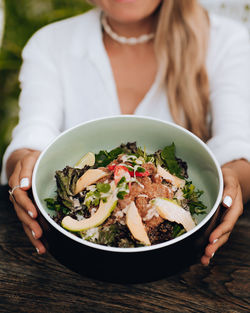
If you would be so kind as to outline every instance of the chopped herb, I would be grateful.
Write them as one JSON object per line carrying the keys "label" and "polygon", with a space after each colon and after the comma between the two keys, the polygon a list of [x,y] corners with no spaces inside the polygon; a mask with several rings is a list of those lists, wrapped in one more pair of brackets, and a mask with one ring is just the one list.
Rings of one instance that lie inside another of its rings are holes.
{"label": "chopped herb", "polygon": [[47,208],[51,210],[55,210],[55,205],[57,201],[53,198],[47,198],[43,200],[46,202]]}
{"label": "chopped herb", "polygon": [[92,206],[98,206],[100,201],[101,195],[99,191],[97,190],[93,191],[90,191],[87,193],[84,201],[84,205],[86,205],[89,209]]}
{"label": "chopped herb", "polygon": [[[129,172],[133,172],[135,170],[131,167],[127,166],[125,167],[127,168]],[[137,164],[135,163],[131,164],[134,166]]]}
{"label": "chopped herb", "polygon": [[127,195],[127,192],[125,191],[119,191],[117,194],[117,198],[123,200],[125,195]]}
{"label": "chopped herb", "polygon": [[106,183],[97,183],[97,184],[96,186],[98,191],[104,193],[105,193],[109,192],[111,188],[110,184]]}
{"label": "chopped herb", "polygon": [[126,179],[124,175],[120,180],[117,185],[117,187],[121,187],[126,181]]}
{"label": "chopped herb", "polygon": [[143,173],[146,171],[145,168],[141,167],[138,167],[136,170],[136,172]]}

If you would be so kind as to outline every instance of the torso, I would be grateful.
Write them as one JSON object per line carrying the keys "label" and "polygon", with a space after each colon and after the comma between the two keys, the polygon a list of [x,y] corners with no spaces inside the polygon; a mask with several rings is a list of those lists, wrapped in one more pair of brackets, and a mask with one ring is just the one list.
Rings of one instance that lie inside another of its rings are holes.
{"label": "torso", "polygon": [[120,44],[115,42],[105,36],[104,41],[105,47],[108,54],[113,73],[116,86],[117,94],[119,100],[120,108],[122,114],[133,114],[141,101],[142,101],[154,82],[157,71],[157,64],[154,51],[153,42],[132,46],[124,45],[121,50]]}

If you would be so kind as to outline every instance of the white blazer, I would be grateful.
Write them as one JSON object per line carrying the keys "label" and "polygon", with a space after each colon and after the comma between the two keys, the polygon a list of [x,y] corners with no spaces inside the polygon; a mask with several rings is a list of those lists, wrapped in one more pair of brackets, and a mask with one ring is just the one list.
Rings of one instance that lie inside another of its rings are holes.
{"label": "white blazer", "polygon": [[[42,150],[58,135],[63,131],[79,123],[92,119],[105,116],[116,115],[121,113],[110,62],[103,44],[99,9],[94,9],[87,13],[45,26],[32,36],[23,51],[23,63],[20,74],[21,91],[19,104],[20,108],[20,117],[19,122],[13,132],[13,138],[4,155],[1,182],[7,183],[5,168],[7,159],[14,150],[24,148]],[[207,143],[217,158],[221,165],[232,160],[242,158],[250,159],[250,48],[248,31],[240,24],[227,18],[214,15],[210,15],[211,26],[207,65],[211,91],[210,97],[211,101],[212,137]],[[155,82],[137,108],[135,114],[155,117],[168,121],[172,121],[167,102],[165,90],[158,88],[158,76]]]}

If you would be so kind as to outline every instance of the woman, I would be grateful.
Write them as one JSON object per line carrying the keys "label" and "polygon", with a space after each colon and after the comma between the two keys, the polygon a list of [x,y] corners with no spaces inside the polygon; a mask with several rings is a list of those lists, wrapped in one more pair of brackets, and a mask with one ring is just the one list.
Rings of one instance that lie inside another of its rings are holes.
{"label": "woman", "polygon": [[225,208],[225,213],[220,225],[211,233],[208,244],[201,259],[202,264],[207,265],[217,249],[226,242],[238,218],[242,214],[243,202],[249,200],[250,188],[247,182],[250,173],[249,113],[250,88],[249,63],[250,50],[247,31],[235,22],[209,14],[194,0],[94,0],[98,8],[86,14],[49,25],[33,36],[23,51],[24,60],[20,76],[22,90],[20,98],[20,121],[13,133],[13,139],[5,154],[3,181],[9,180],[13,205],[27,235],[40,254],[45,253],[45,248],[41,242],[42,230],[36,220],[37,212],[27,193],[31,186],[32,170],[41,150],[56,136],[62,131],[78,123],[104,115],[129,114],[147,115],[173,121],[187,128],[208,143],[221,165],[225,183],[222,204]]}

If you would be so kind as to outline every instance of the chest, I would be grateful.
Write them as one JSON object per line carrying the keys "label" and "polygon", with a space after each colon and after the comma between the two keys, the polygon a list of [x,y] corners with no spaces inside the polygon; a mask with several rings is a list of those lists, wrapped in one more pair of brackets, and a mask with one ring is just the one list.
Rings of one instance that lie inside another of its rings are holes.
{"label": "chest", "polygon": [[113,49],[107,49],[107,51],[109,58],[116,87],[117,96],[119,101],[121,113],[126,114],[133,114],[138,106],[150,89],[154,82],[157,71],[157,66],[153,47],[149,46],[144,50],[139,47],[130,47],[127,49],[122,50],[118,52]]}
{"label": "chest", "polygon": [[[135,114],[170,120],[171,118],[168,108],[165,89],[159,88],[158,78],[158,74],[156,78],[157,69],[155,60],[148,55],[144,54],[135,58],[128,56],[122,58],[118,55],[113,55],[110,59],[106,49],[102,46],[97,49],[91,50],[91,54],[72,58],[65,57],[61,63],[61,70],[60,77],[62,77],[65,123],[64,128],[68,128],[87,120],[120,114]],[[117,66],[114,65],[117,61]]]}

